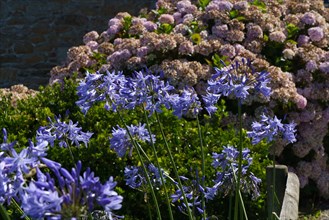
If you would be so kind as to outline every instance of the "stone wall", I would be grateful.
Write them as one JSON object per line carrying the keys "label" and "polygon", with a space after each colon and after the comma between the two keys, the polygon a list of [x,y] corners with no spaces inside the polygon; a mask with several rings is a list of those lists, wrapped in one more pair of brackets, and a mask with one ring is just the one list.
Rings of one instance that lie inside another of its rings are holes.
{"label": "stone wall", "polygon": [[0,0],[0,88],[7,87],[17,84],[22,84],[34,89],[47,84],[50,76],[49,72],[51,68],[64,62],[68,48],[82,44],[82,38],[85,33],[94,30],[101,32],[107,29],[107,21],[119,12],[126,11],[133,15],[137,15],[140,9],[147,7],[151,8],[155,6],[155,0],[46,0]]}

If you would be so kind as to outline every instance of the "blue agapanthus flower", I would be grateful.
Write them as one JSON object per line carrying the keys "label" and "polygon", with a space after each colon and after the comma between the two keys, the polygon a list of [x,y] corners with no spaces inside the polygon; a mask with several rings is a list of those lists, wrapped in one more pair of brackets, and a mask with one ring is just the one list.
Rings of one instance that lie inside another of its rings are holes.
{"label": "blue agapanthus flower", "polygon": [[280,119],[278,119],[275,115],[273,118],[269,117],[262,113],[260,121],[258,123],[257,121],[252,123],[252,131],[248,131],[247,134],[251,139],[252,137],[252,144],[256,144],[265,139],[267,142],[271,142],[277,138],[281,138],[287,142],[288,143],[292,143],[297,141],[295,135],[296,131],[295,126],[296,128],[296,123],[283,124]]}
{"label": "blue agapanthus flower", "polygon": [[[216,174],[216,178],[214,181],[215,185],[213,186],[213,190],[207,190],[212,193],[209,196],[213,197],[217,192],[217,191],[221,193],[226,196],[235,191],[236,182],[234,176],[238,176],[238,169],[239,151],[235,147],[231,146],[224,146],[221,153],[213,153],[213,161],[212,166],[219,171]],[[252,158],[250,156],[250,150],[246,148],[242,152],[242,162],[241,177],[240,181],[242,192],[252,194],[253,198],[257,198],[260,194],[259,193],[259,185],[261,181],[260,179],[256,177],[253,173],[248,170],[252,162]]]}
{"label": "blue agapanthus flower", "polygon": [[93,133],[89,132],[83,132],[81,127],[78,127],[78,123],[73,123],[70,119],[69,123],[63,122],[61,121],[61,117],[59,116],[60,117],[55,117],[55,121],[53,122],[48,116],[48,121],[51,123],[47,126],[43,126],[39,128],[37,132],[36,139],[39,141],[47,141],[52,146],[54,146],[55,141],[59,141],[59,143],[58,143],[60,147],[68,147],[68,144],[73,144],[76,146],[80,146],[80,142],[84,143],[86,147]]}
{"label": "blue agapanthus flower", "polygon": [[[151,137],[154,144],[155,140],[155,136],[152,134],[150,135],[148,131],[145,127],[145,124],[140,124],[136,126],[134,125],[127,126],[129,133],[128,133],[126,129],[122,128],[118,125],[117,128],[113,128],[112,134],[112,138],[110,138],[110,148],[114,150],[118,155],[119,157],[123,157],[126,153],[129,148],[129,155],[131,156],[133,148],[133,141],[151,142]],[[130,137],[129,132],[133,139],[132,141]]]}
{"label": "blue agapanthus flower", "polygon": [[0,204],[4,203],[5,201],[10,202],[11,198],[15,197],[19,201],[19,196],[26,181],[25,175],[26,176],[30,175],[31,170],[40,165],[40,159],[45,156],[48,149],[48,141],[41,141],[34,144],[31,140],[29,147],[23,149],[18,153],[14,147],[16,142],[9,143],[7,137],[7,133],[6,129],[3,129],[3,143],[1,144],[0,159]]}
{"label": "blue agapanthus flower", "polygon": [[270,81],[269,74],[267,71],[256,72],[252,66],[250,60],[242,59],[241,62],[237,62],[229,66],[219,69],[215,68],[216,73],[208,81],[207,94],[203,98],[207,110],[209,114],[213,114],[216,110],[214,106],[218,101],[221,96],[233,96],[240,100],[246,99],[249,94],[249,91],[252,89],[267,98],[271,95],[271,88],[267,86]]}
{"label": "blue agapanthus flower", "polygon": [[[136,189],[146,185],[147,184],[146,175],[143,170],[142,167],[132,166],[127,166],[124,171],[124,175],[126,183],[129,187]],[[157,185],[162,185],[161,177],[158,168],[152,164],[149,164],[147,167],[148,174],[152,184]],[[164,178],[167,176],[163,170],[164,169],[160,169]]]}
{"label": "blue agapanthus flower", "polygon": [[[57,219],[78,218],[86,216],[94,211],[95,207],[99,206],[103,207],[104,211],[110,219],[123,218],[114,214],[113,211],[120,209],[123,198],[114,189],[116,184],[111,176],[105,184],[100,183],[99,177],[95,177],[93,172],[91,172],[89,168],[81,175],[81,171],[82,165],[80,160],[70,172],[64,168],[58,163],[45,158],[41,161],[46,164],[50,170],[54,173],[56,180],[48,173],[44,174],[38,167],[36,168],[37,174],[37,179],[31,181],[27,187],[24,187],[22,194],[22,208],[27,216],[37,219],[41,219],[45,218],[50,219]],[[58,186],[54,185],[58,182]]]}

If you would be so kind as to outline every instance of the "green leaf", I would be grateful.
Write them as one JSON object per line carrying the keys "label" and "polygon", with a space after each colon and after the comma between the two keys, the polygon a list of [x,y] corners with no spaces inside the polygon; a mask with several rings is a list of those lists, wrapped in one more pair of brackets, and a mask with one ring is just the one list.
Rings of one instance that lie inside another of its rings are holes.
{"label": "green leaf", "polygon": [[200,43],[202,39],[200,34],[196,33],[195,33],[191,35],[191,39],[193,43],[198,44]]}
{"label": "green leaf", "polygon": [[200,0],[198,1],[199,3],[199,8],[200,6],[203,11],[210,2],[210,0]]}

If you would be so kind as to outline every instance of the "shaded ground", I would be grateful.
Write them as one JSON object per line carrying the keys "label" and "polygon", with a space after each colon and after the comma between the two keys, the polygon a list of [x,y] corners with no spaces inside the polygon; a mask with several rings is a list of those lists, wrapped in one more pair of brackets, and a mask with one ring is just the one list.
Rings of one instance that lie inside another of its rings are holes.
{"label": "shaded ground", "polygon": [[299,219],[297,220],[329,220],[329,200],[323,200],[316,202],[313,200],[312,202],[312,199],[305,199],[304,201],[300,200],[300,212]]}

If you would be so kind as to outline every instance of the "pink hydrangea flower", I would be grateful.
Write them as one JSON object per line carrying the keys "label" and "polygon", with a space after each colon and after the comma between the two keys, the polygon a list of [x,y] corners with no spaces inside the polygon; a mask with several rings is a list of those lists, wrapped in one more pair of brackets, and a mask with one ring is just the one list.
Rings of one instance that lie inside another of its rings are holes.
{"label": "pink hydrangea flower", "polygon": [[306,107],[307,103],[307,99],[303,96],[298,94],[295,98],[295,102],[298,108],[300,109],[304,109]]}
{"label": "pink hydrangea flower", "polygon": [[159,18],[159,22],[161,23],[174,24],[174,22],[175,20],[173,16],[169,14],[162,14]]}
{"label": "pink hydrangea flower", "polygon": [[273,31],[275,32],[270,33],[269,37],[271,41],[280,42],[278,43],[283,43],[286,39],[286,38],[285,34],[281,31]]}

